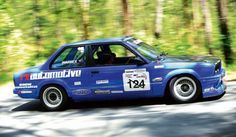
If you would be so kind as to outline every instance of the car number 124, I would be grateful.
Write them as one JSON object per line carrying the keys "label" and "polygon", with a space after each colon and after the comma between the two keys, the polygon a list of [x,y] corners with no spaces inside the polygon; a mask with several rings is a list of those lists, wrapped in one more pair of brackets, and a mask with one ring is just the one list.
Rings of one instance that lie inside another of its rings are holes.
{"label": "car number 124", "polygon": [[125,70],[125,73],[123,73],[123,77],[124,91],[145,91],[150,90],[150,83],[149,72],[146,71],[146,69],[128,69],[130,70]]}

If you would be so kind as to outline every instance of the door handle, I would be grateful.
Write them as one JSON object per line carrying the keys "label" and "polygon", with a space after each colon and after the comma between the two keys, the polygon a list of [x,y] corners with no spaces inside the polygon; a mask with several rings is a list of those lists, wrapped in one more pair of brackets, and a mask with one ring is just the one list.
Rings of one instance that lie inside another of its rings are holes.
{"label": "door handle", "polygon": [[91,71],[92,74],[98,74],[100,72],[98,71]]}

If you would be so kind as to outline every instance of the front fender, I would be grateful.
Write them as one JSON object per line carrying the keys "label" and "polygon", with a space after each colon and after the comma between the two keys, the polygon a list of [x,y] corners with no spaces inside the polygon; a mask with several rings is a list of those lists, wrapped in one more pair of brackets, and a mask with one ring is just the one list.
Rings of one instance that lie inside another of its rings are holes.
{"label": "front fender", "polygon": [[178,69],[176,70],[170,71],[165,77],[163,83],[164,85],[168,84],[168,81],[175,76],[178,75],[188,74],[193,76],[198,79],[201,77],[193,70],[191,69]]}

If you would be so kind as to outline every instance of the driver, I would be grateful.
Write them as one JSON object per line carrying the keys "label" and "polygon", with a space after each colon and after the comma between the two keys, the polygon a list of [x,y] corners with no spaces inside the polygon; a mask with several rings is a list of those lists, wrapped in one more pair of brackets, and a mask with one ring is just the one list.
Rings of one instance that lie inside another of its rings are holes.
{"label": "driver", "polygon": [[104,64],[113,64],[116,57],[117,56],[113,53],[105,53],[104,52],[103,57]]}

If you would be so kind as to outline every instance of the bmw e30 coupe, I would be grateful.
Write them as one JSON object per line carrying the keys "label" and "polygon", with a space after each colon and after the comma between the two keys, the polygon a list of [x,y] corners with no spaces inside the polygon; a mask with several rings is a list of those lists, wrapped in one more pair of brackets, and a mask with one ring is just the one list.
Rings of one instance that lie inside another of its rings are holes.
{"label": "bmw e30 coupe", "polygon": [[34,67],[18,72],[14,74],[14,93],[23,98],[29,98],[40,99],[44,107],[49,110],[59,110],[66,106],[69,99],[75,101],[86,101],[135,99],[140,98],[163,97],[168,94],[174,101],[181,103],[193,102],[199,97],[205,98],[222,95],[225,91],[225,86],[222,81],[226,71],[222,67],[221,60],[216,57],[208,56],[198,56],[188,57],[186,56],[176,57],[158,53],[155,49],[142,41],[130,36],[125,37],[101,39],[93,40],[88,40],[67,44],[60,47],[43,65]]}

